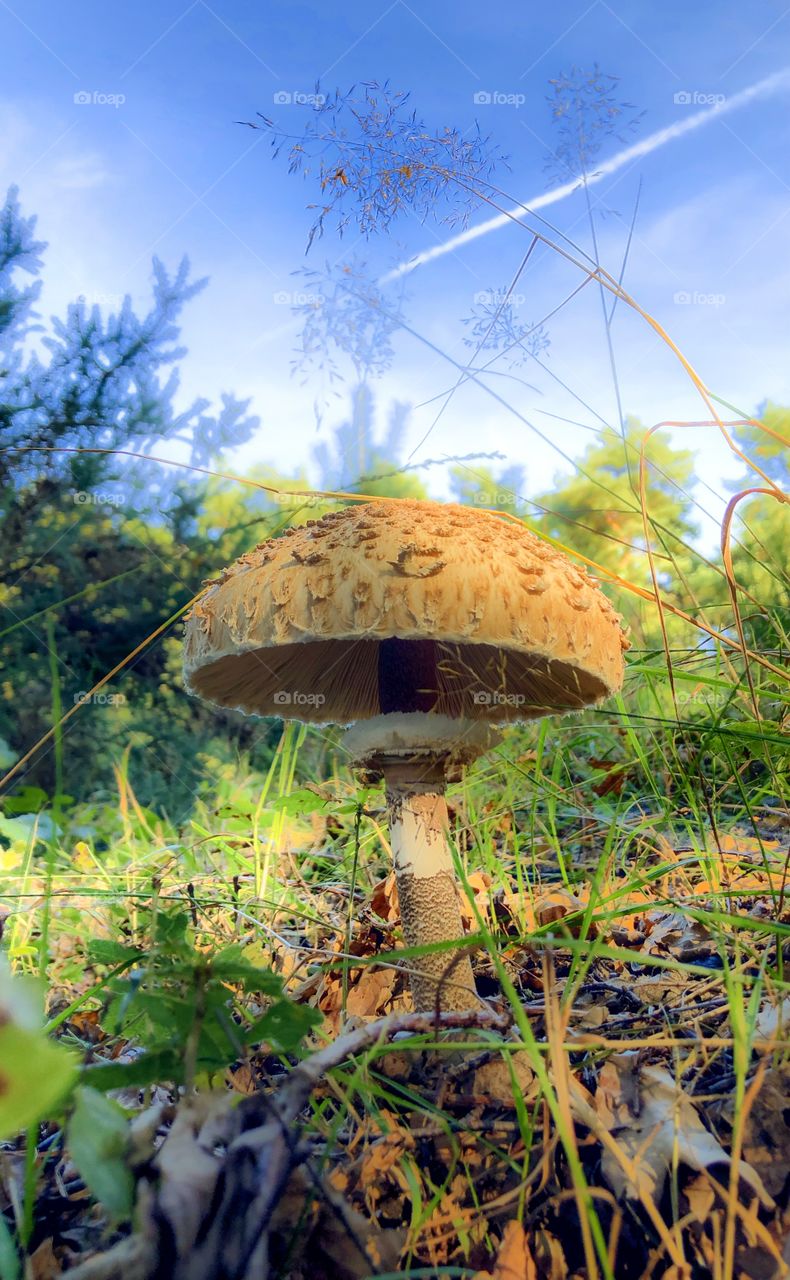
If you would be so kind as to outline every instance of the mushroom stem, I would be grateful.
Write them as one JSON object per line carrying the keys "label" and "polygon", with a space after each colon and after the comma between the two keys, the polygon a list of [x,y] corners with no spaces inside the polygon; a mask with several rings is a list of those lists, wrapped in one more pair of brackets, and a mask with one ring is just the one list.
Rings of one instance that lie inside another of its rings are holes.
{"label": "mushroom stem", "polygon": [[[464,937],[459,895],[448,837],[449,822],[443,784],[435,779],[419,780],[409,776],[409,771],[392,767],[385,772],[391,842],[404,936],[409,948],[440,942],[454,942]],[[463,949],[455,947],[411,958],[409,962],[411,990],[416,1011],[456,1011],[480,1007],[468,954]]]}

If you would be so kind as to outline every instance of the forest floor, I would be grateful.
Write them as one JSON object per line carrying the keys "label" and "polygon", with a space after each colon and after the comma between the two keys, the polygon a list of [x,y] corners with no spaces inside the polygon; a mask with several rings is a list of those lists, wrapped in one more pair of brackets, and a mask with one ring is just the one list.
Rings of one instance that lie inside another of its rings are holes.
{"label": "forest floor", "polygon": [[[790,906],[787,829],[768,821],[761,831],[710,834],[693,850],[654,836],[629,874],[596,860],[564,883],[553,857],[535,858],[528,887],[513,866],[469,874],[466,887],[467,928],[486,938],[473,952],[476,981],[488,1009],[451,1034],[431,1015],[412,1015],[404,964],[395,961],[398,906],[393,876],[355,892],[340,878],[306,884],[293,862],[291,885],[306,909],[296,914],[284,900],[262,945],[249,927],[252,886],[243,874],[233,878],[234,903],[209,874],[184,885],[166,868],[155,876],[159,904],[187,903],[195,926],[210,921],[213,944],[238,940],[281,974],[291,1000],[321,1014],[302,1054],[275,1052],[266,1044],[244,1049],[227,1069],[187,1090],[166,1079],[106,1091],[125,1111],[124,1161],[136,1187],[132,1221],[119,1220],[89,1190],[57,1122],[41,1127],[33,1154],[22,1138],[0,1147],[0,1199],[10,1215],[35,1178],[25,1278],[43,1280],[71,1273],[78,1280],[281,1276],[291,1280],[400,1275],[536,1280],[540,1277],[774,1278],[787,1274],[790,1260],[790,1004],[784,966],[790,961]],[[88,1064],[133,1064],[143,1052],[136,1039],[108,1030],[106,999],[89,997],[97,971],[79,967],[85,941],[54,912],[50,927],[61,984],[50,989],[48,1010],[62,1042],[77,1046]],[[129,882],[111,901],[78,898],[72,881],[53,876],[46,891],[67,896],[90,933],[117,927],[119,909],[147,910],[150,904]],[[25,888],[32,898],[45,887],[29,876]]]}

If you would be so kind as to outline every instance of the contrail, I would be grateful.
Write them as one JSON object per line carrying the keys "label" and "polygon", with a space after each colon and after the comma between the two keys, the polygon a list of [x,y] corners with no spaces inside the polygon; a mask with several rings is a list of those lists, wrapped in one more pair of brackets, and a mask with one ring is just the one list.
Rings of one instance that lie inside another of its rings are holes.
{"label": "contrail", "polygon": [[[596,184],[633,161],[649,154],[680,137],[701,128],[757,99],[766,97],[790,88],[790,67],[761,80],[731,97],[725,98],[677,123],[656,131],[635,144],[620,151],[599,166],[587,180],[589,186]],[[525,212],[536,211],[565,199],[580,188],[577,179],[537,196],[454,236],[443,243],[422,252],[394,268],[381,278],[380,283],[388,282],[409,273],[419,266],[452,252],[460,247],[511,223],[513,217],[521,217]]]}

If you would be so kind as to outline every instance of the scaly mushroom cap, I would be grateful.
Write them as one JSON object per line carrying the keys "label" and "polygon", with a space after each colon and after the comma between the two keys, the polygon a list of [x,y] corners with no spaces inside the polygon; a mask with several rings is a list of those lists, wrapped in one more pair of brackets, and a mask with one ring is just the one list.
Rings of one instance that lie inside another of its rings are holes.
{"label": "scaly mushroom cap", "polygon": [[[434,502],[380,500],[337,510],[266,542],[244,556],[212,583],[186,619],[185,674],[188,690],[221,705],[257,714],[343,724],[398,710],[426,710],[459,718],[493,721],[522,720],[594,704],[621,688],[626,642],[617,615],[595,582],[571,561],[517,523],[485,510]],[[417,704],[406,688],[400,701],[398,682],[420,686]]]}

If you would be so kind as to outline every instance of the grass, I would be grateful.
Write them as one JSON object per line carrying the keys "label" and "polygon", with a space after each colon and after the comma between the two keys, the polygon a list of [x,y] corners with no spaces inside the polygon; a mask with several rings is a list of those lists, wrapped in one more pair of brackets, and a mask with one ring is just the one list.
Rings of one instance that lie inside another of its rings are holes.
{"label": "grass", "polygon": [[[500,744],[449,792],[458,878],[463,886],[478,987],[491,1012],[448,1038],[434,1019],[409,1020],[406,981],[412,954],[401,945],[382,795],[349,772],[337,733],[286,724],[265,776],[206,752],[205,779],[188,819],[178,825],[140,805],[129,782],[129,749],[116,767],[117,797],[71,809],[54,619],[47,613],[52,728],[6,776],[14,776],[36,749],[52,745],[57,787],[48,810],[26,820],[0,817],[4,945],[19,974],[37,975],[46,985],[46,1032],[87,1062],[76,1095],[5,1145],[0,1278],[89,1259],[80,1280],[155,1237],[160,1275],[173,1240],[203,1245],[228,1207],[235,1225],[218,1250],[245,1239],[249,1194],[242,1177],[237,1201],[233,1153],[267,1133],[255,1177],[266,1207],[266,1257],[277,1275],[667,1276],[668,1279],[780,1274],[790,1201],[790,960],[786,787],[787,686],[780,657],[786,644],[778,568],[739,560],[737,573],[760,567],[769,600],[739,586],[731,553],[733,513],[744,495],[781,496],[777,486],[736,495],[724,515],[721,568],[693,550],[685,534],[651,512],[645,446],[637,454],[624,429],[626,493],[603,465],[577,473],[604,500],[613,526],[599,533],[592,555],[578,555],[622,597],[639,646],[630,655],[625,690],[601,711],[509,729]],[[714,427],[729,439],[713,397],[658,323],[580,249],[576,258],[532,230],[548,246],[661,337],[699,392]],[[486,338],[465,366],[398,319],[398,325],[533,429],[473,368]],[[647,587],[619,573],[620,547],[638,553],[640,528]],[[163,634],[173,618],[113,668],[89,692],[96,693]],[[726,592],[725,612],[700,606],[701,591]],[[140,1194],[123,1207],[130,1167]],[[586,519],[569,518],[590,553]],[[203,1167],[205,1183],[192,1185],[192,1170]]]}
{"label": "grass", "polygon": [[[516,729],[452,791],[458,873],[467,890],[479,988],[510,1021],[511,1032],[468,1031],[461,1066],[430,1030],[393,1046],[382,1041],[331,1071],[314,1092],[304,1132],[314,1151],[308,1185],[283,1219],[280,1248],[312,1256],[327,1186],[348,1205],[358,1232],[379,1231],[399,1274],[465,1275],[495,1259],[506,1223],[517,1219],[540,1275],[555,1267],[602,1276],[630,1275],[624,1258],[639,1258],[645,1274],[734,1275],[734,1259],[750,1248],[779,1266],[781,1209],[759,1202],[737,1166],[743,1152],[755,1159],[755,1127],[749,1119],[764,1079],[786,1080],[790,1037],[781,1016],[790,988],[786,837],[775,802],[775,767],[747,784],[753,740],[774,754],[777,729],[703,708],[681,722],[667,709],[667,684],[654,660],[639,657],[622,698],[603,712]],[[49,1029],[91,1062],[110,1062],[150,1037],[162,976],[144,968],[138,983],[149,1004],[117,1029],[112,1017],[116,968],[90,960],[96,939],[144,945],[150,963],[159,926],[177,907],[188,913],[190,945],[203,962],[235,943],[258,968],[281,974],[292,1001],[321,1011],[314,1047],[354,1025],[408,1008],[403,976],[410,954],[399,949],[381,792],[358,787],[337,750],[328,781],[315,785],[305,752],[315,731],[287,725],[266,779],[227,765],[181,829],[140,808],[120,768],[118,802],[73,815],[62,839],[41,837],[43,818],[4,851],[5,948],[21,972],[47,973]],[[64,1249],[51,1191],[62,1135],[56,1119],[15,1144],[24,1168],[17,1232],[32,1252],[52,1238]],[[636,1147],[623,1138],[651,1097],[642,1073],[661,1066],[719,1144],[719,1162],[695,1161],[699,1134],[675,1114],[672,1153],[659,1175],[645,1153],[659,1138],[647,1133]],[[241,1045],[225,1070],[193,1067],[203,1090],[270,1091],[285,1079],[295,1058],[268,1045],[247,1049]],[[491,1056],[506,1063],[514,1087],[516,1063],[528,1064],[529,1082],[489,1097],[474,1081]],[[82,1234],[87,1252],[112,1242],[126,1228],[95,1215]],[[253,991],[230,984],[237,1027],[254,1024],[262,1005]],[[84,1192],[62,1194],[60,1209],[69,1222],[88,1210]],[[711,674],[708,687],[727,692],[725,677]],[[693,1206],[704,1196],[711,1207],[701,1221]]]}
{"label": "grass", "polygon": [[[216,1227],[223,1203],[235,1212],[224,1246],[244,1240],[249,1183],[235,1201],[233,1153],[266,1134],[255,1154],[255,1192],[268,1205],[266,1255],[276,1275],[549,1276],[690,1278],[781,1275],[790,1201],[790,923],[786,792],[787,640],[778,551],[752,536],[746,559],[732,565],[732,519],[743,497],[756,493],[786,502],[767,472],[744,456],[729,432],[755,425],[711,393],[665,331],[622,287],[637,208],[617,275],[600,266],[592,205],[587,202],[594,257],[526,210],[507,215],[531,237],[511,290],[539,247],[574,272],[575,286],[545,320],[594,282],[600,295],[628,484],[608,464],[575,470],[591,487],[575,514],[556,513],[561,533],[627,609],[636,638],[623,694],[600,711],[515,729],[451,791],[454,848],[478,984],[492,1012],[448,1038],[433,1019],[409,1020],[405,975],[413,955],[401,946],[382,794],[351,776],[335,733],[286,725],[266,775],[206,752],[203,784],[183,824],[141,807],[129,782],[129,750],[116,765],[117,796],[70,807],[67,723],[85,708],[62,709],[54,613],[46,610],[52,728],[6,775],[11,780],[41,746],[54,751],[55,795],[39,814],[0,816],[2,943],[18,975],[39,978],[44,990],[47,1035],[86,1064],[78,1083],[21,1134],[7,1121],[0,1151],[0,1280],[47,1275],[88,1258],[79,1280],[97,1280],[105,1259],[155,1237],[160,1274],[176,1271],[173,1242]],[[514,203],[489,182],[488,149],[401,119],[403,98],[382,87],[361,148],[338,124],[347,105],[361,127],[373,99],[337,98],[310,118],[306,150],[280,138],[298,168],[314,145],[325,179],[319,209],[369,230],[386,228],[398,207],[434,211],[439,196],[500,212]],[[683,486],[670,449],[647,469],[647,433],[638,452],[625,427],[611,328],[615,308],[654,333],[701,397],[708,423],[767,487],[736,494],[724,515],[720,565],[694,551]],[[523,340],[508,333],[481,366],[505,303],[481,329],[476,351],[463,363],[405,322],[379,291],[364,297],[343,266],[344,279],[313,317],[345,354],[364,377],[368,359],[335,335],[379,325],[382,351],[396,328],[453,371],[434,423],[466,381],[525,431],[549,438],[483,374]],[[43,1038],[0,971],[0,1084],[23,1091],[32,1058],[3,1059],[4,1034],[16,1018],[34,1056]],[[581,117],[599,118],[571,169],[584,177],[614,117],[594,114],[608,90],[598,78],[561,89]],[[187,604],[92,686],[94,695],[165,634]],[[153,1274],[138,1252],[117,1265],[126,1276]],[[279,487],[223,474],[221,478],[284,499]],[[286,1101],[315,1068],[293,1114]],[[313,513],[316,494],[300,490],[293,500]],[[130,1168],[140,1195],[123,1207]],[[503,519],[525,508],[516,493]],[[642,578],[628,580],[635,552]]]}

